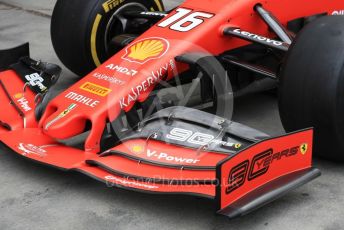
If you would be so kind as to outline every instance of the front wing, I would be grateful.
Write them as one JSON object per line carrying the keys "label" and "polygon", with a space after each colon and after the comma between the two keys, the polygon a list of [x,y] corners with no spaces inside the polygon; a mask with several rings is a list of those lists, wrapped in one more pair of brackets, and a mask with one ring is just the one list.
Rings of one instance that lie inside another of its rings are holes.
{"label": "front wing", "polygon": [[[144,159],[148,156],[137,151],[143,151],[140,147],[132,148],[132,146],[143,146],[144,141],[140,139],[132,140],[128,143],[124,143],[113,149],[118,154],[93,154],[57,143],[47,136],[43,135],[39,129],[27,129],[3,133],[1,142],[14,152],[25,158],[66,171],[77,171],[105,183],[110,187],[118,187],[142,192],[172,194],[182,194],[198,196],[214,199],[218,207],[218,213],[233,218],[247,213],[279,197],[289,191],[312,180],[320,175],[320,171],[312,167],[312,129],[265,140],[248,147],[231,156],[225,156],[219,153],[203,153],[197,156],[196,151],[177,146],[151,141],[146,148],[153,149],[160,149],[163,145],[167,153],[182,153],[190,158],[180,162],[166,163],[161,159],[156,161]],[[193,158],[200,159],[199,163],[191,165]],[[213,157],[207,159],[208,154],[213,154]]]}
{"label": "front wing", "polygon": [[[122,143],[104,152],[87,151],[63,144],[44,133],[42,128],[37,122],[35,116],[35,102],[37,94],[29,88],[23,91],[25,84],[13,70],[0,71],[0,98],[2,102],[2,111],[0,111],[0,142],[13,152],[27,159],[66,171],[77,171],[103,182],[110,187],[116,187],[143,192],[170,194],[184,194],[205,197],[215,200],[219,213],[233,218],[247,213],[275,199],[294,188],[310,181],[320,175],[320,171],[312,167],[312,148],[313,130],[309,129],[273,138],[240,124],[199,111],[185,108],[173,108],[169,110],[162,111],[148,119],[145,129],[165,130],[169,131],[173,128],[183,128],[192,133],[203,131],[203,137],[211,134],[215,137],[222,133],[221,139],[216,140],[214,149],[205,149],[193,146],[187,146],[173,142],[167,142],[164,138],[149,140],[150,134],[141,136],[136,134],[122,139]],[[70,107],[58,116],[61,120],[74,108]],[[228,124],[225,130],[220,124]],[[231,146],[226,140],[233,140]],[[163,123],[159,123],[159,119],[165,119]],[[233,148],[228,150],[222,147],[228,147]],[[172,109],[175,113],[170,117]],[[171,117],[176,120],[171,123]],[[193,143],[198,141],[194,138]]]}

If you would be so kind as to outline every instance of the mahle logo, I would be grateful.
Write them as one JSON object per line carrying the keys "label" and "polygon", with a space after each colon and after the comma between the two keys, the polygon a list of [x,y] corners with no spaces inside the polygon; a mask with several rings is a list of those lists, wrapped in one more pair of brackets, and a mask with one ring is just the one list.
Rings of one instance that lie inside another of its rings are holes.
{"label": "mahle logo", "polygon": [[145,38],[147,39],[140,40],[134,43],[126,48],[126,53],[122,58],[130,62],[134,62],[136,63],[143,64],[150,60],[160,58],[165,55],[169,48],[169,42],[166,40],[162,38]]}

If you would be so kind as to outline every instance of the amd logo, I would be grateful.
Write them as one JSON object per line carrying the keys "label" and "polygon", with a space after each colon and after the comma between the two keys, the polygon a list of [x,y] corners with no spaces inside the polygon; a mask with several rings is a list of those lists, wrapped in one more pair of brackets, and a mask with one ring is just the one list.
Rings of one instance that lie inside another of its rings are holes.
{"label": "amd logo", "polygon": [[129,69],[128,68],[113,64],[110,64],[105,67],[108,69],[113,70],[119,73],[126,74],[124,75],[132,76],[132,77],[136,75],[138,72],[137,70]]}

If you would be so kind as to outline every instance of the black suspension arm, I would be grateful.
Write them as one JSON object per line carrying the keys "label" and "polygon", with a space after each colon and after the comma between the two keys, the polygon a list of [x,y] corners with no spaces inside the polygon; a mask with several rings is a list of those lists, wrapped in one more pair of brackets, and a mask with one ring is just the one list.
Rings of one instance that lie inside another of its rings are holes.
{"label": "black suspension arm", "polygon": [[293,39],[291,36],[281,23],[274,17],[272,13],[266,10],[260,5],[256,5],[255,8],[256,11],[267,24],[276,34],[282,41],[288,44],[291,44]]}
{"label": "black suspension arm", "polygon": [[228,56],[223,56],[222,59],[224,61],[235,66],[245,69],[251,72],[256,73],[269,78],[276,80],[277,78],[276,74],[273,71],[266,68],[262,66],[254,64],[251,64],[247,62],[234,59],[233,57],[226,55]]}

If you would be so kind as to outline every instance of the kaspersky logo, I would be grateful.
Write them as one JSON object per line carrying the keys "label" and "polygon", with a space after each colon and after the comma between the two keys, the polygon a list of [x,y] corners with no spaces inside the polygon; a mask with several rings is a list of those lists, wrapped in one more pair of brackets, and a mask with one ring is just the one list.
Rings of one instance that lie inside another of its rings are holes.
{"label": "kaspersky logo", "polygon": [[169,43],[166,39],[153,37],[152,38],[148,38],[140,40],[130,45],[126,48],[126,54],[121,58],[127,61],[142,64],[146,63],[146,62],[154,59],[158,59],[164,56],[168,50],[170,45],[169,44]]}

